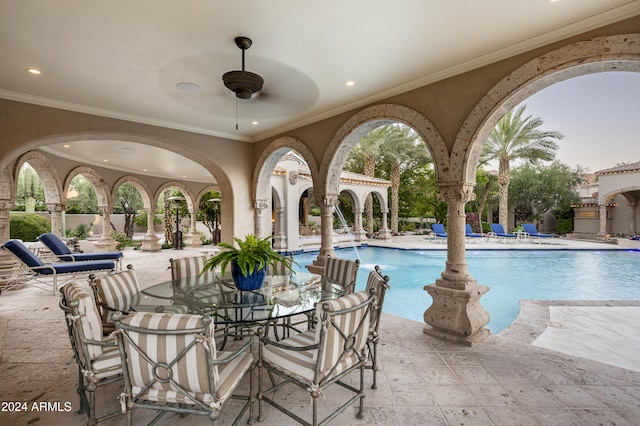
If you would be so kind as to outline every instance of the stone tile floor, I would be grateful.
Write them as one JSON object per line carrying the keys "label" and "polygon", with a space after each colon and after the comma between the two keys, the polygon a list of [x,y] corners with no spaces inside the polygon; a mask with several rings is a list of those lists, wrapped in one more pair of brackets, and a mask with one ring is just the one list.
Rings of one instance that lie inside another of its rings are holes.
{"label": "stone tile floor", "polygon": [[[544,318],[521,318],[502,334],[488,337],[474,348],[446,342],[423,334],[423,324],[384,313],[382,321],[381,364],[377,390],[370,389],[371,371],[366,371],[365,419],[355,419],[356,408],[350,408],[331,422],[336,425],[367,425],[372,424],[409,425],[640,425],[640,372],[621,368],[540,348],[529,344],[541,331]],[[77,368],[73,358],[57,296],[32,286],[3,292],[0,296],[0,401],[53,402],[71,402],[72,410],[68,412],[34,411],[15,413],[0,410],[0,425],[80,425],[86,423],[86,417],[75,413],[79,405],[77,394]],[[177,253],[169,250],[156,253],[126,252],[125,263],[133,264],[144,287],[168,278],[168,259]],[[288,407],[297,407],[301,416],[309,415],[309,395],[302,389],[292,386],[278,392],[277,399]],[[98,410],[118,408],[117,397],[121,390],[119,384],[112,384],[98,395]],[[188,423],[192,425],[209,424],[204,417],[167,414],[158,424],[165,425]],[[264,425],[287,425],[295,423],[266,404]],[[322,407],[332,406],[344,396],[335,385],[319,402]],[[231,424],[237,405],[232,402],[225,411],[219,424]],[[133,424],[140,424],[151,419],[148,411],[136,410]],[[124,424],[124,418],[116,418],[107,425]],[[189,249],[179,255],[189,255]]]}

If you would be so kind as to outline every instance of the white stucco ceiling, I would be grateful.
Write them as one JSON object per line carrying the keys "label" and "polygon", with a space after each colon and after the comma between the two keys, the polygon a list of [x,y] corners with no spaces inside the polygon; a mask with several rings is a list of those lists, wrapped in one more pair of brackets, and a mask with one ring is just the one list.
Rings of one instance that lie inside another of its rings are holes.
{"label": "white stucco ceiling", "polygon": [[[397,93],[433,82],[596,27],[640,14],[640,0],[478,0],[348,0],[299,1],[289,0],[180,1],[170,0],[100,1],[96,0],[20,1],[0,0],[0,97],[252,142]],[[220,80],[224,72],[241,68],[241,53],[232,40],[241,34],[253,38],[253,45],[246,53],[246,70],[260,74],[265,80],[262,92],[252,100],[238,100],[238,131],[236,126],[236,99]],[[150,147],[139,147],[148,162],[168,160],[163,152]],[[64,155],[90,156],[91,144],[77,144]],[[111,163],[124,165],[132,153],[122,148]],[[176,85],[181,82],[196,83],[201,89],[196,92],[180,90]],[[29,66],[42,70],[38,76],[25,72]],[[351,79],[356,84],[348,88],[345,83]]]}

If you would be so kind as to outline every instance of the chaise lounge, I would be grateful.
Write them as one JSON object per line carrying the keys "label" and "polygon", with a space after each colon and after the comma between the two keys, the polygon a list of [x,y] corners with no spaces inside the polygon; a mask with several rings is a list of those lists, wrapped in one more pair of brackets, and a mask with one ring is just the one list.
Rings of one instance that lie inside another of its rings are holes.
{"label": "chaise lounge", "polygon": [[113,252],[80,253],[72,253],[68,246],[56,235],[52,233],[46,233],[39,236],[38,240],[42,242],[48,249],[62,261],[66,262],[73,261],[84,261],[107,260],[111,260],[115,262],[118,270],[122,270],[122,262],[123,254],[121,251]]}
{"label": "chaise lounge", "polygon": [[80,274],[86,274],[98,271],[112,272],[115,268],[115,262],[111,260],[100,260],[75,262],[45,263],[37,256],[31,252],[27,246],[20,240],[12,239],[2,245],[2,247],[10,252],[23,263],[23,264],[33,275],[32,279],[41,282],[40,278],[53,278],[52,283],[46,283],[52,285],[54,294],[56,294],[58,283],[58,277],[63,276],[67,279],[65,282],[75,278]]}
{"label": "chaise lounge", "polygon": [[539,244],[541,243],[542,239],[548,239],[552,240],[553,236],[551,234],[539,233],[535,225],[533,224],[522,224],[524,231],[532,238],[537,238]]}
{"label": "chaise lounge", "polygon": [[506,233],[502,225],[503,224],[490,224],[491,229],[492,231],[491,236],[498,238],[502,241],[506,243],[507,241],[513,239],[511,240],[517,241],[517,235],[512,233]]}

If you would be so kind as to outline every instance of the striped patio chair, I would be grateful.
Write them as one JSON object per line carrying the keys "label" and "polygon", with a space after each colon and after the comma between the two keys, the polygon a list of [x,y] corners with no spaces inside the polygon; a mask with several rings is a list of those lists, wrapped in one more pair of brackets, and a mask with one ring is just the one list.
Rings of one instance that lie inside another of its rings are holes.
{"label": "striped patio chair", "polygon": [[334,280],[344,288],[344,295],[352,294],[355,290],[356,281],[358,269],[360,264],[359,260],[354,261],[335,257],[327,257],[325,268],[323,275]]}
{"label": "striped patio chair", "polygon": [[[358,418],[362,418],[364,401],[363,376],[364,368],[367,361],[367,336],[369,331],[371,310],[374,304],[375,296],[364,292],[358,292],[347,296],[317,304],[316,313],[319,323],[316,328],[277,342],[273,341],[260,330],[261,337],[258,381],[259,385],[258,398],[258,421],[263,421],[262,402],[264,401],[275,407],[300,423],[318,425],[318,397],[325,395],[326,388],[335,383],[352,392],[352,396],[319,423],[324,424],[358,400],[359,404]],[[308,422],[273,400],[270,394],[288,383],[292,383],[309,392],[312,398],[312,421]],[[358,368],[360,380],[359,389],[341,381],[345,376]],[[262,390],[263,382],[262,377],[263,369],[267,370],[274,384],[270,389]],[[283,381],[277,382],[275,376],[280,376]]]}
{"label": "striped patio chair", "polygon": [[201,275],[201,272],[207,259],[205,255],[194,256],[179,258],[170,258],[170,264],[171,272],[174,289],[183,293],[199,284],[212,283],[216,280],[216,274],[214,270],[210,270]]}
{"label": "striped patio chair", "polygon": [[70,341],[78,367],[78,386],[77,391],[80,398],[80,408],[78,413],[86,413],[88,417],[88,423],[92,425],[112,418],[122,414],[120,409],[107,413],[100,417],[96,417],[95,393],[98,388],[123,379],[120,355],[115,339],[103,337],[103,330],[100,316],[92,296],[75,283],[69,283],[60,289],[61,294],[60,307],[65,313]]}
{"label": "striped patio chair", "polygon": [[99,310],[103,328],[107,334],[115,330],[115,325],[113,319],[113,315],[118,312],[127,313],[131,310],[131,302],[134,295],[140,291],[140,287],[132,265],[127,265],[127,269],[104,277],[99,277],[93,274],[89,276],[89,283],[93,291],[96,304]]}
{"label": "striped patio chair", "polygon": [[376,297],[376,301],[371,311],[369,331],[367,341],[370,357],[370,362],[364,368],[373,370],[373,379],[372,388],[377,389],[377,383],[376,379],[378,368],[377,349],[380,338],[379,331],[380,319],[386,292],[390,287],[388,283],[390,277],[382,275],[380,267],[376,265],[374,269],[369,274],[365,291],[368,293],[373,293]]}
{"label": "striped patio chair", "polygon": [[[224,404],[231,398],[245,400],[244,404],[236,422],[240,419],[249,407],[249,423],[253,418],[253,381],[251,371],[254,366],[254,358],[251,350],[252,338],[233,352],[217,352],[213,337],[213,323],[208,316],[162,313],[133,313],[125,317],[116,316],[116,334],[120,350],[124,375],[126,402],[126,425],[132,425],[132,409],[143,408],[160,411],[155,420],[167,412],[206,415],[215,423]],[[248,372],[249,378],[249,395],[234,395],[236,388]]]}

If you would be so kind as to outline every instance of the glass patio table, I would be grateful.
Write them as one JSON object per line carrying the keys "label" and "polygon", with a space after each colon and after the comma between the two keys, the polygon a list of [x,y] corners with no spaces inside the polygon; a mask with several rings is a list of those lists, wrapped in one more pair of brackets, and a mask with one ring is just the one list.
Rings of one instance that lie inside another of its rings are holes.
{"label": "glass patio table", "polygon": [[134,295],[131,305],[132,310],[210,315],[216,324],[235,325],[241,326],[262,323],[268,325],[269,321],[312,312],[318,302],[337,298],[343,295],[343,288],[333,280],[319,276],[299,282],[293,277],[278,275],[268,275],[263,286],[259,290],[243,291],[237,290],[232,280],[216,278],[212,283],[211,278],[195,277],[178,280],[171,280],[151,286]]}

